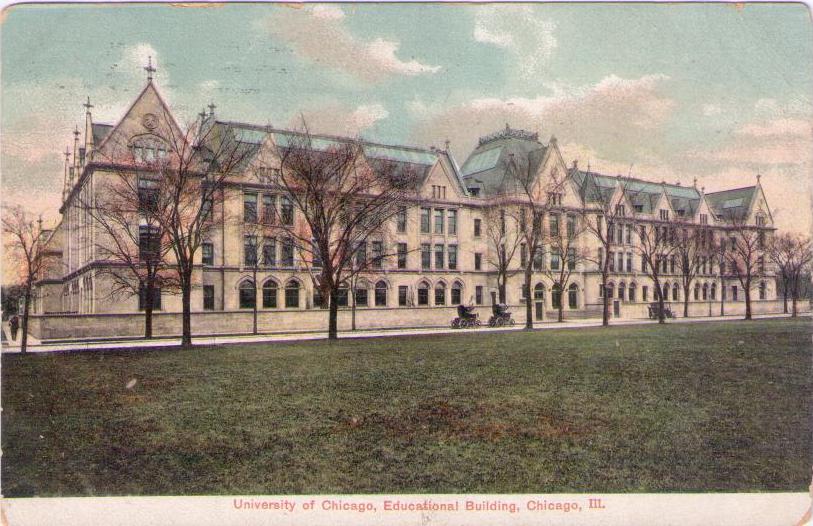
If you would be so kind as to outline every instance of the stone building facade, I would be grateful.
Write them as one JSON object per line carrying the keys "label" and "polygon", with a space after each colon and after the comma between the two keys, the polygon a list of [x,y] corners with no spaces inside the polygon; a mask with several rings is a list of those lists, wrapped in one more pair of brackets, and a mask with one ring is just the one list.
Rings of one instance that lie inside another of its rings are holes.
{"label": "stone building facade", "polygon": [[[354,293],[347,292],[340,301],[340,329],[348,328],[354,298],[358,328],[448,325],[459,303],[475,305],[482,318],[489,317],[492,303],[500,300],[494,265],[496,247],[487,234],[490,207],[512,193],[509,177],[512,159],[525,158],[539,182],[552,177],[564,178],[556,206],[544,219],[544,229],[582,219],[585,210],[600,204],[590,196],[603,195],[611,206],[627,206],[630,212],[613,226],[613,249],[603,255],[598,239],[586,232],[577,240],[584,253],[596,256],[577,261],[565,290],[558,290],[544,270],[570,263],[565,255],[541,252],[530,293],[535,321],[551,320],[560,301],[568,319],[600,316],[603,302],[599,261],[612,260],[607,292],[613,317],[647,317],[646,306],[656,298],[652,282],[642,268],[634,233],[640,224],[678,224],[710,230],[713,236],[724,236],[733,212],[769,237],[774,229],[770,209],[758,178],[753,186],[712,193],[690,186],[603,175],[565,162],[554,136],[544,143],[535,134],[507,127],[483,138],[461,166],[446,149],[363,143],[365,157],[403,164],[421,172],[420,196],[392,221],[379,241],[372,239],[365,249],[371,258],[382,251],[394,254],[361,275]],[[253,151],[238,177],[230,179],[222,214],[239,219],[221,225],[198,251],[192,292],[193,330],[196,334],[250,333],[253,307],[257,305],[259,332],[325,329],[327,314],[318,304],[306,264],[282,240],[270,239],[251,249],[244,226],[249,215],[273,214],[283,220],[300,221],[299,213],[269,181],[266,170],[273,169],[274,149],[283,146],[295,133],[291,131],[218,119],[212,107],[200,115],[200,125],[212,127],[218,137],[228,136]],[[66,152],[64,200],[59,225],[50,233],[49,254],[54,264],[36,285],[32,334],[45,339],[141,334],[140,297],[113,295],[96,248],[103,240],[90,214],[81,207],[103,186],[98,183],[113,174],[106,160],[116,156],[115,148],[129,148],[140,156],[166,156],[166,151],[152,133],[162,115],[174,127],[174,117],[151,80],[116,125],[93,122],[90,101],[86,105],[84,132],[75,131],[73,152]],[[742,314],[744,297],[739,280],[721,273],[711,257],[691,286],[689,315],[720,314]],[[519,246],[509,266],[503,301],[508,304],[520,324],[525,317],[522,263],[529,256]],[[754,281],[754,312],[772,312],[779,308],[771,265],[765,263]],[[156,305],[155,334],[179,334],[180,297],[164,292]],[[673,263],[664,262],[663,291],[668,302],[681,303],[684,295]],[[342,137],[316,136],[321,142],[342,141]],[[253,256],[259,260],[254,281]]]}

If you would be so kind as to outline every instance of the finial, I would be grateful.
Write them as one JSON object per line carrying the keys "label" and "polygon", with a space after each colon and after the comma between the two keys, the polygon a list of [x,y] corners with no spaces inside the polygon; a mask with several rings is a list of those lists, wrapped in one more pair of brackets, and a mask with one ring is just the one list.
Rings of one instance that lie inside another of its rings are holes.
{"label": "finial", "polygon": [[153,73],[157,71],[153,66],[151,60],[151,56],[148,56],[148,64],[144,69],[147,73],[147,78],[148,82],[151,82],[153,78]]}
{"label": "finial", "polygon": [[216,105],[212,102],[210,102],[208,106],[209,110],[209,115],[214,115],[214,111],[216,107]]}
{"label": "finial", "polygon": [[761,178],[761,174],[758,173],[756,177],[757,181],[757,183],[759,183]]}
{"label": "finial", "polygon": [[75,125],[75,129],[73,132],[74,137],[75,135],[75,139],[78,139],[78,137],[80,134],[79,130],[78,129],[78,125]]}
{"label": "finial", "polygon": [[91,104],[90,99],[90,98],[88,95],[86,103],[82,104],[84,105],[82,106],[86,108],[86,112],[89,113],[91,108],[95,107]]}
{"label": "finial", "polygon": [[445,145],[445,150],[448,151],[449,151],[450,145],[450,140],[447,138],[444,143]]}
{"label": "finial", "polygon": [[705,193],[705,188],[703,185],[701,188],[701,193]]}
{"label": "finial", "polygon": [[549,142],[555,144],[557,144],[557,137],[556,139],[555,135],[552,135]]}
{"label": "finial", "polygon": [[203,120],[206,118],[206,112],[205,108],[198,114],[202,121]]}
{"label": "finial", "polygon": [[66,162],[69,161],[70,155],[69,147],[67,146],[66,145],[66,150],[64,153]]}
{"label": "finial", "polygon": [[694,189],[695,188],[697,188],[697,177],[694,177],[693,182]]}

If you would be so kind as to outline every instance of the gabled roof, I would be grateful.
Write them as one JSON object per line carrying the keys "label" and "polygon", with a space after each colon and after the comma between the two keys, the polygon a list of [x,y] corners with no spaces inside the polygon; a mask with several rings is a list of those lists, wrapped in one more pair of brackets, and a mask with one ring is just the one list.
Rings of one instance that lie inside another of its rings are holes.
{"label": "gabled roof", "polygon": [[715,215],[724,219],[730,219],[735,218],[744,219],[750,211],[751,205],[757,190],[757,186],[746,187],[704,194],[707,202]]}
{"label": "gabled roof", "polygon": [[[396,164],[397,169],[408,169],[416,171],[423,181],[433,166],[444,156],[448,159],[456,178],[465,192],[456,164],[449,153],[435,149],[429,149],[409,146],[384,144],[360,140],[365,155],[374,165],[376,161],[388,161]],[[238,142],[241,148],[246,148],[247,152],[239,169],[244,169],[258,153],[261,145],[267,138],[271,138],[277,147],[284,148],[291,144],[295,138],[304,136],[300,132],[239,122],[225,121],[214,121],[211,136],[217,140],[233,140]],[[316,150],[326,150],[332,146],[349,143],[355,139],[347,137],[319,134],[310,134],[311,146]]]}
{"label": "gabled roof", "polygon": [[520,159],[528,159],[530,163],[530,173],[535,174],[544,159],[548,147],[538,141],[538,135],[522,130],[511,129],[507,125],[505,129],[480,139],[478,147],[471,153],[464,163],[460,171],[466,188],[480,188],[480,193],[487,196],[503,193],[509,190],[508,186],[511,182],[509,177],[512,155],[515,162]]}

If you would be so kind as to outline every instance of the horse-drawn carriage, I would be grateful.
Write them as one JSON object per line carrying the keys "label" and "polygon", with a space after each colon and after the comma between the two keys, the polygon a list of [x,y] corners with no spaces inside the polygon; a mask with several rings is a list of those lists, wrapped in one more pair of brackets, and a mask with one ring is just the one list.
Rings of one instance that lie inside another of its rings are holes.
{"label": "horse-drawn carriage", "polygon": [[466,306],[461,304],[457,306],[458,313],[458,317],[454,318],[451,323],[451,328],[463,328],[478,327],[482,325],[478,314],[474,312],[474,306]]}
{"label": "horse-drawn carriage", "polygon": [[492,305],[492,315],[488,323],[489,327],[515,326],[515,320],[511,317],[511,313],[507,310],[508,306],[506,304],[499,303]]}
{"label": "horse-drawn carriage", "polygon": [[[648,314],[650,319],[659,319],[659,311],[660,307],[658,302],[653,302],[648,305]],[[669,305],[664,304],[663,311],[664,318],[675,318],[675,316]]]}

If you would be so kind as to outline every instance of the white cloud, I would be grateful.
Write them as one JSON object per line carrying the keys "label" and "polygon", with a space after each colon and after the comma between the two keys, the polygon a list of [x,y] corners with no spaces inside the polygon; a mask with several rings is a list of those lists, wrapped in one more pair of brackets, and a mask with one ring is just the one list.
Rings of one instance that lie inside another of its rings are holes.
{"label": "white cloud", "polygon": [[283,8],[275,15],[264,20],[264,26],[270,34],[287,42],[298,56],[327,68],[345,73],[363,81],[378,82],[395,75],[412,76],[437,73],[442,67],[423,63],[415,59],[403,60],[397,56],[400,42],[378,38],[368,41],[354,36],[344,24],[345,14],[338,6],[328,5],[311,7],[299,8]]}
{"label": "white cloud", "polygon": [[[356,136],[376,125],[380,121],[389,117],[389,111],[380,103],[374,103],[361,105],[354,108],[338,102],[333,101],[313,108],[302,113],[309,129],[315,133],[321,133]],[[289,127],[298,128],[301,124],[300,115],[288,122]]]}
{"label": "white cloud", "polygon": [[554,35],[557,24],[539,14],[539,6],[506,4],[478,7],[474,18],[473,37],[476,41],[506,49],[513,57],[520,76],[526,79],[531,79],[544,72],[544,68],[559,43]]}

